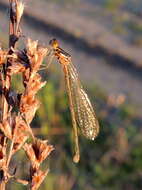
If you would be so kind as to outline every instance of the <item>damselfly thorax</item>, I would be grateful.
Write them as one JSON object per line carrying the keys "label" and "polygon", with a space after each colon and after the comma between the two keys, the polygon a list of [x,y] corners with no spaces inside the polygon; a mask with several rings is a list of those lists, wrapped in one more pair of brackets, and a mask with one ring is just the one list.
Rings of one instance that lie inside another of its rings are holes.
{"label": "damselfly thorax", "polygon": [[63,68],[65,79],[66,87],[69,99],[70,108],[72,119],[74,133],[75,139],[75,152],[74,161],[77,162],[79,161],[79,154],[78,135],[77,127],[78,125],[80,129],[84,136],[89,139],[94,140],[98,134],[99,132],[99,124],[97,118],[90,101],[80,82],[76,69],[72,63],[71,58],[71,56],[61,48],[60,48],[58,43],[56,39],[54,39],[50,41],[50,45],[52,46],[54,53],[55,57],[56,56]]}

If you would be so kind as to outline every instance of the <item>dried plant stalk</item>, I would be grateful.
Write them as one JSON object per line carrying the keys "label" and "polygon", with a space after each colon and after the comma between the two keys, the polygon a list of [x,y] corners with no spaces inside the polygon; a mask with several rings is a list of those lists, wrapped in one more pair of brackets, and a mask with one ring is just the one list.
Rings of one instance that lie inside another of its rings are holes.
{"label": "dried plant stalk", "polygon": [[[20,40],[21,34],[20,22],[24,9],[24,5],[21,1],[15,0],[9,0],[10,7],[9,38],[9,46],[8,50],[2,50],[0,47],[0,62],[1,68],[0,77],[2,100],[3,104],[1,109],[2,111],[0,119],[0,190],[5,190],[6,185],[11,178],[24,185],[26,185],[32,190],[37,190],[42,182],[46,176],[48,172],[48,168],[44,171],[41,170],[40,167],[42,163],[49,155],[53,150],[53,146],[48,144],[47,141],[40,140],[35,137],[30,126],[30,124],[33,119],[38,108],[40,104],[39,100],[36,97],[37,92],[47,83],[45,81],[43,82],[41,77],[38,72],[43,61],[43,60],[48,53],[48,49],[44,47],[38,45],[38,41],[32,41],[29,37],[26,41],[25,49],[21,50],[17,50],[16,45],[17,41]],[[24,149],[27,156],[31,165],[29,173],[31,177],[27,180],[17,178],[16,171],[18,164],[11,175],[10,168],[10,163],[14,154],[20,149]],[[11,80],[13,75],[20,74],[23,78],[23,83],[24,89],[22,93],[18,93],[11,90]],[[26,143],[26,142],[29,137],[32,137],[32,141],[30,144]],[[14,112],[15,108],[17,108],[18,112]]]}

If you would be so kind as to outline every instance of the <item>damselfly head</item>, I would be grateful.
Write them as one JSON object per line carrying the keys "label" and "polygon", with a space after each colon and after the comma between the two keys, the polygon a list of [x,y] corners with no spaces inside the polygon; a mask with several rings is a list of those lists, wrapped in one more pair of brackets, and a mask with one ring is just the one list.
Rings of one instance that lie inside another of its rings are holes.
{"label": "damselfly head", "polygon": [[55,38],[51,40],[50,39],[49,46],[50,44],[53,48],[53,49],[57,50],[55,49],[59,48],[59,44],[57,40]]}
{"label": "damselfly head", "polygon": [[55,38],[51,40],[50,41],[49,43],[55,51],[56,52],[55,55],[59,58],[61,56],[67,58],[71,58],[70,54],[65,51],[61,48],[60,47],[58,42]]}

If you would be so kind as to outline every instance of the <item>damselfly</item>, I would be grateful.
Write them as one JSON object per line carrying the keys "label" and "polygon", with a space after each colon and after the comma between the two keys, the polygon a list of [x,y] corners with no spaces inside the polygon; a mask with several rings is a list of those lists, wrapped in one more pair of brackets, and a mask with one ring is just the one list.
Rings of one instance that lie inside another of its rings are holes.
{"label": "damselfly", "polygon": [[78,138],[78,134],[77,125],[80,127],[81,131],[86,138],[93,140],[95,139],[99,132],[99,124],[92,106],[89,99],[80,82],[78,76],[77,72],[74,66],[71,61],[71,57],[69,54],[59,47],[59,45],[56,39],[54,39],[50,41],[50,45],[52,46],[54,53],[54,54],[58,59],[60,64],[62,65],[65,77],[65,79],[66,87],[69,99],[70,108],[72,119],[74,133],[75,139],[75,151],[74,162],[78,162],[80,156],[79,151]]}

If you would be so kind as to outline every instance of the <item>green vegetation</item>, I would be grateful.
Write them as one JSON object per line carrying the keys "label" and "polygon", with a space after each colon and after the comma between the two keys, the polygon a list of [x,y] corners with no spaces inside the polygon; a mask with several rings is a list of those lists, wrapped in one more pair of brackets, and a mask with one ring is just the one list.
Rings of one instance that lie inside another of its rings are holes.
{"label": "green vegetation", "polygon": [[[77,165],[73,163],[72,158],[73,139],[72,132],[72,126],[67,97],[63,85],[63,81],[59,79],[59,75],[56,71],[52,69],[52,72],[46,73],[41,73],[49,79],[46,86],[39,95],[42,103],[36,118],[33,123],[33,126],[37,126],[34,131],[44,139],[48,138],[51,144],[55,145],[55,150],[50,157],[50,159],[44,163],[47,167],[47,163],[50,168],[50,172],[40,189],[61,190],[64,186],[64,190],[77,190],[88,189],[86,190],[103,189],[118,190],[126,188],[127,189],[142,189],[141,176],[142,164],[141,160],[142,154],[142,136],[140,132],[140,122],[131,106],[123,104],[119,107],[107,105],[107,98],[104,94],[104,92],[94,85],[90,87],[89,94],[93,103],[95,103],[97,113],[100,123],[100,133],[98,137],[95,141],[90,141],[86,139],[80,134],[81,161]],[[19,189],[19,186],[16,185],[14,189]]]}
{"label": "green vegetation", "polygon": [[106,0],[108,1],[104,1],[106,2],[104,3],[106,8],[111,11],[116,11],[122,4],[123,6],[124,1],[122,0],[114,0],[116,1],[112,0]]}

